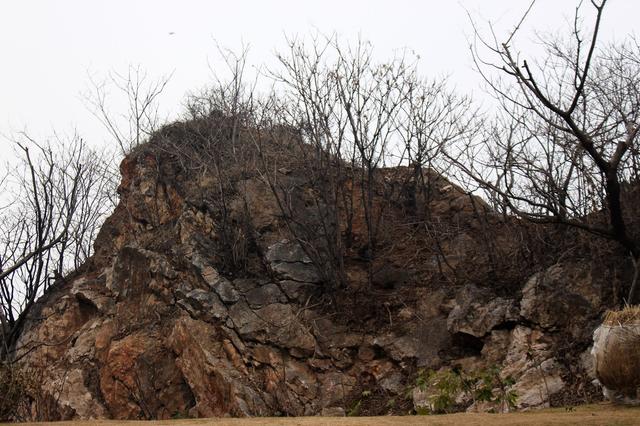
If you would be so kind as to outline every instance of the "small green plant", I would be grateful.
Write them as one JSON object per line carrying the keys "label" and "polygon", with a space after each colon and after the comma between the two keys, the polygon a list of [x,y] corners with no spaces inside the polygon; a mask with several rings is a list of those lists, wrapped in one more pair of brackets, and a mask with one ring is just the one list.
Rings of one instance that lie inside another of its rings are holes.
{"label": "small green plant", "polygon": [[347,416],[350,417],[355,417],[359,415],[360,413],[361,406],[362,402],[361,398],[359,401],[358,399],[355,403],[347,413]]}
{"label": "small green plant", "polygon": [[441,370],[432,374],[429,379],[431,386],[435,391],[435,393],[430,399],[433,413],[449,413],[455,411],[456,399],[463,389],[463,383],[462,376],[457,370]]}
{"label": "small green plant", "polygon": [[415,382],[416,386],[417,387],[421,390],[425,391],[428,385],[428,377],[425,373],[425,369],[420,369],[418,372]]}
{"label": "small green plant", "polygon": [[361,398],[355,402],[355,403],[347,413],[348,418],[349,417],[353,417],[361,415],[360,414],[362,404],[363,400],[371,396],[372,392],[369,390],[364,390],[361,394]]}
{"label": "small green plant", "polygon": [[[415,380],[415,387],[421,391],[429,393],[428,405],[415,407],[416,413],[421,415],[447,413],[455,411],[457,397],[463,389],[463,384],[460,375],[453,370],[447,369],[437,371],[429,370],[430,371],[419,370]],[[407,397],[411,398],[414,389],[408,389]]]}
{"label": "small green plant", "polygon": [[516,407],[517,397],[516,392],[510,389],[516,382],[510,375],[502,379],[500,368],[494,366],[480,370],[471,379],[473,396],[475,401],[492,402],[498,404],[503,412],[512,410]]}
{"label": "small green plant", "polygon": [[[438,414],[455,412],[463,408],[465,404],[459,401],[470,400],[474,402],[489,402],[498,404],[501,411],[509,411],[516,407],[517,395],[511,388],[516,381],[511,377],[502,378],[500,369],[494,366],[469,373],[458,367],[436,371],[429,371],[419,370],[415,380],[415,388],[428,393],[428,405],[415,407],[416,414]],[[412,397],[413,389],[408,389],[407,398]]]}

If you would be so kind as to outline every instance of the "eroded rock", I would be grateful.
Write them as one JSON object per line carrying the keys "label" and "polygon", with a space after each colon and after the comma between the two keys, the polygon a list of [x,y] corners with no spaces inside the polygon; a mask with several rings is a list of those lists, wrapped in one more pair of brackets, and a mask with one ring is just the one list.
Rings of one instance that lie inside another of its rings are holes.
{"label": "eroded rock", "polygon": [[451,333],[455,333],[462,332],[478,338],[483,337],[489,333],[496,327],[508,321],[516,321],[518,318],[518,312],[514,301],[492,296],[474,286],[468,286],[461,291],[456,299],[456,303],[450,313],[447,319],[447,327]]}

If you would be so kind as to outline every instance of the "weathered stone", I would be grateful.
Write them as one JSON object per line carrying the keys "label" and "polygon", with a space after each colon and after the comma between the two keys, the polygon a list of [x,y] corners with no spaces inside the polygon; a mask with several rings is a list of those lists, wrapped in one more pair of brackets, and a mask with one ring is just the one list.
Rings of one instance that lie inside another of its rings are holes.
{"label": "weathered stone", "polygon": [[286,303],[287,299],[278,286],[272,283],[249,290],[245,295],[246,301],[252,308],[256,308],[275,303]]}
{"label": "weathered stone", "polygon": [[259,287],[260,283],[257,280],[253,279],[248,279],[242,278],[244,279],[237,279],[233,280],[233,287],[238,291],[242,293],[245,293],[255,288]]}
{"label": "weathered stone", "polygon": [[518,326],[511,331],[511,338],[501,373],[502,377],[512,377],[516,381],[512,389],[517,395],[517,404],[518,408],[548,406],[550,397],[564,388],[565,384],[562,379],[563,369],[552,356],[549,345],[543,333],[522,326]]}
{"label": "weathered stone", "polygon": [[451,336],[446,327],[446,319],[441,317],[434,317],[419,323],[415,332],[415,341],[417,345],[417,366],[424,368],[437,368],[443,363],[439,353],[447,350],[451,345]]}
{"label": "weathered stone", "polygon": [[244,338],[261,342],[270,342],[286,348],[296,348],[311,354],[315,348],[315,339],[300,322],[290,306],[285,304],[271,304],[255,311],[251,310],[246,303],[239,302],[230,309],[229,314],[239,335]]}
{"label": "weathered stone", "polygon": [[366,371],[374,377],[376,381],[381,381],[384,377],[388,377],[396,368],[396,364],[395,364],[387,359],[376,359],[366,365]]}
{"label": "weathered stone", "polygon": [[[181,380],[181,374],[175,363],[173,355],[154,343],[159,340],[159,335],[142,331],[130,335],[120,340],[113,341],[106,357],[104,366],[100,370],[99,382],[100,390],[108,407],[119,419],[152,417],[157,418],[169,418],[174,411],[182,411],[187,409],[190,403],[191,393]],[[156,382],[165,384],[161,389],[156,389]],[[134,391],[136,399],[131,398]]]}
{"label": "weathered stone", "polygon": [[265,414],[267,410],[263,400],[253,391],[242,383],[242,374],[234,368],[232,361],[228,359],[223,345],[212,330],[205,323],[187,318],[183,318],[176,323],[169,338],[168,343],[176,355],[176,366],[180,369],[193,393],[196,400],[195,408],[198,416],[211,417],[229,414],[240,416]]}
{"label": "weathered stone", "polygon": [[403,379],[404,376],[398,372],[394,372],[386,377],[382,378],[379,382],[381,388],[387,391],[392,393],[399,394],[404,390]]}
{"label": "weathered stone", "polygon": [[492,330],[489,336],[485,340],[481,353],[486,362],[491,364],[498,365],[503,361],[507,353],[511,338],[511,330]]}
{"label": "weathered stone", "polygon": [[[502,365],[501,377],[513,376],[521,407],[546,405],[550,393],[562,391],[564,371],[556,350],[568,332],[581,350],[607,295],[592,278],[588,264],[572,263],[572,257],[540,274],[544,279],[527,282],[520,305],[509,296],[495,297],[489,278],[486,245],[481,240],[490,233],[497,256],[516,251],[521,243],[503,219],[492,215],[486,206],[440,176],[425,170],[434,189],[426,200],[417,190],[413,201],[403,195],[406,183],[416,178],[409,168],[381,169],[380,185],[397,185],[400,203],[387,206],[392,221],[382,220],[379,234],[395,238],[393,257],[380,250],[375,260],[372,292],[360,293],[369,279],[362,257],[366,252],[361,203],[355,203],[351,246],[345,249],[345,273],[349,286],[326,292],[314,263],[293,238],[269,185],[249,168],[231,168],[214,173],[208,167],[186,172],[179,160],[150,146],[140,146],[123,162],[120,204],[104,226],[95,245],[96,255],[80,270],[45,293],[27,319],[16,347],[23,366],[41,375],[45,395],[51,402],[51,417],[62,420],[107,417],[119,419],[164,418],[184,416],[244,416],[345,415],[345,404],[363,397],[362,390],[378,390],[387,395],[406,395],[407,385],[415,384],[415,368],[437,369],[446,363],[474,372],[491,365]],[[305,172],[292,161],[279,165],[288,171],[278,181],[296,215],[315,223],[330,217],[325,205],[309,203],[314,195]],[[433,235],[413,226],[407,235],[403,227],[385,228],[406,212],[420,218],[427,207],[440,240],[437,250],[429,249]],[[164,129],[162,136],[183,135],[184,123]],[[461,289],[446,282],[477,284]],[[290,131],[279,143],[292,142]],[[577,301],[575,312],[564,301]],[[228,197],[221,203],[221,183]],[[486,213],[481,224],[475,212]],[[223,264],[230,280],[220,275]]]}
{"label": "weathered stone", "polygon": [[94,281],[90,281],[83,277],[78,278],[80,279],[74,280],[70,292],[76,296],[78,300],[86,302],[94,306],[99,311],[103,313],[108,311],[115,298],[108,289],[105,288],[104,284]]}
{"label": "weathered stone", "polygon": [[312,262],[302,249],[299,244],[286,240],[284,240],[269,246],[266,255],[266,259],[270,262],[281,262],[294,263],[298,262],[302,263],[311,264]]}
{"label": "weathered stone", "polygon": [[227,309],[215,292],[199,289],[194,289],[186,294],[184,298],[177,301],[177,304],[189,312],[192,317],[197,318],[201,318],[207,320],[217,319],[222,321],[226,319],[228,313]]}
{"label": "weathered stone", "polygon": [[314,265],[302,263],[292,263],[280,262],[278,263],[273,263],[272,268],[275,272],[285,279],[301,282],[313,283],[317,283],[321,282],[320,278]]}
{"label": "weathered stone", "polygon": [[511,389],[517,395],[517,399],[516,403],[518,408],[537,407],[548,407],[551,396],[563,390],[565,386],[561,376],[562,372],[557,362],[553,359],[548,359],[539,363],[535,363],[532,367],[528,369],[517,379],[516,383]]}
{"label": "weathered stone", "polygon": [[192,263],[198,270],[201,276],[211,290],[215,291],[222,301],[226,303],[234,303],[238,301],[240,296],[229,280],[219,275],[218,271],[201,255],[197,253],[192,255]]}
{"label": "weathered stone", "polygon": [[418,346],[419,344],[416,338],[412,336],[405,336],[386,335],[377,337],[373,341],[373,345],[381,347],[394,361],[401,361],[408,358],[416,358],[418,354]]}
{"label": "weathered stone", "polygon": [[414,409],[416,412],[424,414],[426,412],[430,412],[433,408],[432,404],[431,399],[433,395],[426,389],[421,388],[416,386],[411,391],[411,396],[413,404]]}
{"label": "weathered stone", "polygon": [[286,381],[287,386],[295,393],[303,404],[309,403],[316,398],[318,390],[317,384],[318,382],[317,378],[305,364],[289,358],[284,365]]}
{"label": "weathered stone", "polygon": [[279,282],[280,287],[289,299],[289,300],[296,301],[302,303],[306,302],[308,295],[316,286],[315,284],[311,283],[303,283],[295,281],[287,280],[283,280]]}
{"label": "weathered stone", "polygon": [[79,417],[85,419],[97,419],[104,418],[107,414],[105,407],[93,396],[91,391],[85,385],[84,371],[79,368],[67,372],[54,380],[44,388],[51,394],[57,394],[57,402],[61,407],[70,408]]}
{"label": "weathered stone", "polygon": [[320,399],[318,403],[322,407],[328,407],[337,405],[344,401],[345,399],[353,389],[357,382],[354,377],[337,372],[330,372],[332,373],[320,374],[318,376],[320,383]]}
{"label": "weathered stone", "polygon": [[543,328],[553,330],[563,327],[567,327],[575,337],[580,337],[585,333],[590,334],[590,330],[584,326],[585,319],[600,302],[600,290],[591,277],[590,268],[586,265],[575,265],[569,266],[557,264],[542,272],[536,274],[528,280],[522,291],[523,296],[520,305],[520,315],[529,321]]}
{"label": "weathered stone", "polygon": [[447,328],[452,333],[465,333],[475,337],[483,337],[489,333],[497,326],[508,321],[514,321],[518,319],[518,313],[513,300],[505,299],[498,297],[492,297],[473,286],[467,286],[459,294],[456,300],[456,304],[449,314],[447,321]]}
{"label": "weathered stone", "polygon": [[273,348],[269,346],[261,345],[257,345],[252,351],[252,355],[255,360],[263,364],[267,364],[271,366],[276,368],[280,368],[283,364],[283,358],[279,350]]}
{"label": "weathered stone", "polygon": [[237,302],[240,298],[240,296],[230,281],[226,279],[221,277],[217,282],[213,289],[218,295],[223,302],[228,303],[233,303]]}
{"label": "weathered stone", "polygon": [[266,258],[270,263],[272,269],[284,279],[300,282],[316,283],[320,282],[320,278],[315,267],[309,258],[297,243],[284,240],[270,246],[267,251]]}

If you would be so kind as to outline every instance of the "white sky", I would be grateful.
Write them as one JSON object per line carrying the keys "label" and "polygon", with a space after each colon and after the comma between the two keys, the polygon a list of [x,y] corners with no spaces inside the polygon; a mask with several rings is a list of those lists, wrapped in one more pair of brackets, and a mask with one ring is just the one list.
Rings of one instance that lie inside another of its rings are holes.
{"label": "white sky", "polygon": [[[274,64],[273,52],[284,47],[284,35],[306,35],[315,30],[325,33],[337,32],[343,40],[355,39],[359,34],[372,42],[380,59],[388,57],[394,48],[410,47],[421,57],[420,70],[426,76],[450,75],[450,80],[462,91],[478,91],[479,79],[472,68],[466,40],[471,31],[465,8],[479,19],[490,19],[502,30],[514,24],[529,4],[529,0],[425,0],[421,1],[335,0],[314,1],[298,0],[250,1],[144,0],[2,0],[0,4],[0,135],[9,135],[24,128],[37,138],[57,132],[69,132],[73,129],[95,144],[103,143],[108,137],[99,123],[87,111],[79,96],[88,84],[88,72],[103,76],[111,70],[125,72],[130,64],[141,65],[152,77],[175,72],[162,100],[165,114],[179,113],[185,93],[205,86],[212,79],[209,65],[218,66],[214,38],[220,45],[236,48],[243,42],[250,45],[252,64]],[[525,28],[525,34],[532,35],[531,28],[541,31],[566,29],[577,2],[572,0],[538,0]],[[602,40],[619,39],[637,30],[640,0],[611,0],[604,17]],[[0,136],[2,152],[10,142]]]}

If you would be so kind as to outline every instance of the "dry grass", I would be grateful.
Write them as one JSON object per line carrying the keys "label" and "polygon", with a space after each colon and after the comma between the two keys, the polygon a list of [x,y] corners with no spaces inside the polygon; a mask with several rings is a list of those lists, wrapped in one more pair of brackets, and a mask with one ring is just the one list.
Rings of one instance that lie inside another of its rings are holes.
{"label": "dry grass", "polygon": [[612,326],[628,324],[633,323],[640,323],[640,305],[636,305],[634,306],[628,306],[621,310],[617,311],[608,311],[605,316],[604,323],[605,325]]}
{"label": "dry grass", "polygon": [[332,425],[358,426],[381,425],[401,425],[405,426],[418,425],[443,426],[460,425],[480,426],[523,425],[574,425],[578,426],[595,425],[638,425],[640,417],[640,407],[635,408],[615,406],[608,404],[599,404],[577,407],[569,411],[565,409],[554,409],[538,411],[503,414],[484,414],[464,413],[448,415],[429,416],[383,417],[359,417],[337,418],[315,417],[285,418],[217,419],[202,419],[146,422],[140,421],[130,422],[108,421],[78,422],[36,423],[32,425],[37,426],[49,424],[53,426],[108,426],[120,424],[135,425],[156,425],[185,426],[214,425],[221,426],[260,425],[309,426],[314,425],[327,426]]}

